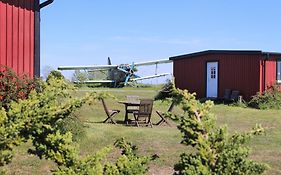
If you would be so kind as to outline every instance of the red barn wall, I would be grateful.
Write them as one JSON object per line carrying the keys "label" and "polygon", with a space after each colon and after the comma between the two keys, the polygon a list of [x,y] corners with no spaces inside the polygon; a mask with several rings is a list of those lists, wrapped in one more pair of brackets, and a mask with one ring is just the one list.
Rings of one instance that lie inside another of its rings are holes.
{"label": "red barn wall", "polygon": [[27,74],[33,78],[34,72],[34,0],[0,0],[0,65],[6,65],[13,68],[18,74]]}
{"label": "red barn wall", "polygon": [[173,72],[175,79],[175,83],[176,87],[182,89],[186,89],[190,92],[196,92],[198,98],[204,97],[205,95],[205,64],[203,59],[197,58],[196,59],[186,58],[187,59],[183,59],[175,60],[173,61],[174,69],[173,67]]}
{"label": "red barn wall", "polygon": [[[277,76],[276,77],[277,72],[276,67],[276,61],[277,59],[281,59],[281,56],[270,56],[270,57],[266,62],[266,66],[265,70],[266,74],[265,73],[266,77],[265,79],[266,87],[267,88],[268,88],[275,84],[276,84],[276,80]],[[281,90],[281,87],[280,88]]]}
{"label": "red barn wall", "polygon": [[261,56],[259,55],[223,54],[206,54],[204,55],[196,56],[187,58],[179,59],[174,60],[174,72],[176,87],[189,90],[191,92],[196,92],[198,98],[205,97],[206,91],[206,63],[209,61],[218,61],[219,67],[218,92],[218,97],[223,97],[225,89],[239,90],[243,97],[248,100],[251,96],[256,94],[260,89],[260,62]]}

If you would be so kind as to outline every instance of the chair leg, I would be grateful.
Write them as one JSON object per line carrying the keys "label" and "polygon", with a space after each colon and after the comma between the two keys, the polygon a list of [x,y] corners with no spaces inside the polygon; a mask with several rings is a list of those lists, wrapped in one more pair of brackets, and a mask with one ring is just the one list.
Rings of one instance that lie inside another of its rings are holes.
{"label": "chair leg", "polygon": [[111,115],[107,117],[108,118],[104,120],[103,123],[105,123],[109,120],[112,122],[110,123],[117,124],[113,119],[113,116],[118,113],[112,113]]}
{"label": "chair leg", "polygon": [[107,119],[103,121],[103,123],[107,123],[108,119],[109,120],[112,122],[110,123],[117,124],[111,117],[108,117]]}
{"label": "chair leg", "polygon": [[163,117],[161,121],[161,124],[165,123],[169,126],[171,127],[171,125],[166,118]]}
{"label": "chair leg", "polygon": [[163,119],[160,120],[160,121],[155,124],[157,125],[161,125],[163,123]]}
{"label": "chair leg", "polygon": [[164,121],[167,125],[171,127],[171,124],[167,121],[169,120],[164,119]]}
{"label": "chair leg", "polygon": [[156,111],[156,112],[161,119],[160,120],[157,124],[156,122],[156,125],[163,125],[161,124],[165,123],[169,126],[171,127],[171,125],[165,117],[158,111]]}
{"label": "chair leg", "polygon": [[161,112],[160,111],[156,111],[156,114],[160,117],[160,121],[156,123],[156,125],[160,125],[163,121],[163,117]]}
{"label": "chair leg", "polygon": [[138,115],[134,113],[134,117],[136,124],[137,127],[139,127],[138,119],[136,115]]}
{"label": "chair leg", "polygon": [[115,113],[117,112],[113,113],[110,115],[110,119],[113,124],[118,124],[113,120],[113,116],[118,113]]}
{"label": "chair leg", "polygon": [[152,122],[149,121],[149,123],[151,127],[152,129],[153,127]]}
{"label": "chair leg", "polygon": [[137,127],[139,127],[139,122],[137,120],[136,123]]}
{"label": "chair leg", "polygon": [[108,117],[102,122],[105,123],[109,120],[109,117]]}
{"label": "chair leg", "polygon": [[112,123],[114,124],[118,124],[111,118],[110,118]]}

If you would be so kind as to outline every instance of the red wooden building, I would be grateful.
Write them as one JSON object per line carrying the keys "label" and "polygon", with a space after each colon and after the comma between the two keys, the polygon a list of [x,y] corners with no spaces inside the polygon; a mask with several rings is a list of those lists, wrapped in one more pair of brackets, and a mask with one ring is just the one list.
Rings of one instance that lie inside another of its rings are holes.
{"label": "red wooden building", "polygon": [[0,65],[5,65],[12,68],[19,74],[27,74],[32,77],[35,76],[40,76],[40,9],[44,7],[53,2],[53,0],[49,0],[44,2],[40,4],[40,0],[0,0]]}
{"label": "red wooden building", "polygon": [[276,83],[281,83],[281,53],[257,51],[250,50],[250,51],[242,50],[244,51],[234,50],[209,50],[205,51],[199,52],[189,54],[171,57],[170,59],[173,60],[173,65],[176,87],[189,90],[191,92],[196,92],[198,98],[211,97],[224,97],[224,89],[239,90],[244,99],[248,100],[258,92],[262,92],[267,88]]}

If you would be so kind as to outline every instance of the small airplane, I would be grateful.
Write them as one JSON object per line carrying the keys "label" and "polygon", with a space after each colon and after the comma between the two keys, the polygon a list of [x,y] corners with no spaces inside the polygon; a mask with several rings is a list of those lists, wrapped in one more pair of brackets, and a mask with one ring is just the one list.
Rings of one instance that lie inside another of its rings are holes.
{"label": "small airplane", "polygon": [[[137,63],[127,64],[112,65],[111,62],[110,58],[108,56],[108,65],[100,65],[80,66],[60,66],[59,65],[58,70],[82,70],[90,72],[97,71],[102,71],[107,70],[107,76],[106,80],[89,80],[82,82],[85,83],[113,83],[115,88],[116,87],[125,86],[130,82],[134,82],[142,80],[160,77],[171,75],[171,73],[167,73],[157,74],[157,72],[158,64],[162,64],[171,63],[172,61],[173,60],[166,59],[151,61],[141,62]],[[155,75],[140,77],[139,75],[135,74],[137,65],[138,66],[147,66],[150,65],[156,65]]]}

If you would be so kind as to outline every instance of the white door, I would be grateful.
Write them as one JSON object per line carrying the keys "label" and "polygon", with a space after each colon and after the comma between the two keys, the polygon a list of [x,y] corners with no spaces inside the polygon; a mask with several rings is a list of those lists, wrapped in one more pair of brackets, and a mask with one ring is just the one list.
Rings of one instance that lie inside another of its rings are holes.
{"label": "white door", "polygon": [[206,79],[207,83],[206,81],[207,87],[206,85],[207,91],[206,93],[207,97],[216,97],[218,96],[217,92],[218,94],[218,62],[208,62],[207,65],[207,77]]}

